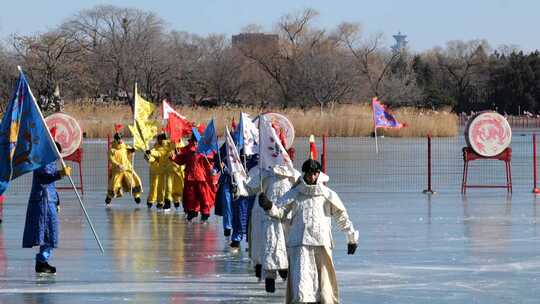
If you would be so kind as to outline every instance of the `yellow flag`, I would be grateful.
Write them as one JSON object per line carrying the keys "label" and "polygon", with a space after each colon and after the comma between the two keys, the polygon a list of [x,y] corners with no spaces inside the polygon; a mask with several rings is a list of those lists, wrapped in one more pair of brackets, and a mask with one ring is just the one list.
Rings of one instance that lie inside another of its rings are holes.
{"label": "yellow flag", "polygon": [[159,123],[154,120],[148,120],[143,122],[139,122],[137,128],[137,124],[133,126],[134,125],[128,125],[128,129],[129,128],[134,138],[134,148],[142,151],[146,151],[149,147],[149,143],[152,139],[158,132],[159,128]]}
{"label": "yellow flag", "polygon": [[135,110],[134,125],[130,125],[128,126],[134,138],[134,148],[144,151],[149,149],[149,143],[156,134],[158,133],[160,125],[158,121],[151,119],[151,117],[156,107],[154,104],[146,100],[140,96],[137,90],[137,88],[135,85]]}
{"label": "yellow flag", "polygon": [[135,116],[135,120],[141,121],[145,121],[149,119],[152,115],[156,107],[153,103],[147,101],[138,94],[137,90],[135,90],[135,107],[136,111]]}

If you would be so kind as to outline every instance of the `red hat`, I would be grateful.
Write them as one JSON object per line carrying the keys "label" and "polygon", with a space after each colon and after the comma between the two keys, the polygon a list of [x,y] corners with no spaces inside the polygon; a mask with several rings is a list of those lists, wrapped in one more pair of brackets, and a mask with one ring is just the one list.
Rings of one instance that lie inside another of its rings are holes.
{"label": "red hat", "polygon": [[124,126],[121,124],[115,124],[114,126],[116,134],[117,133],[119,133],[122,129]]}

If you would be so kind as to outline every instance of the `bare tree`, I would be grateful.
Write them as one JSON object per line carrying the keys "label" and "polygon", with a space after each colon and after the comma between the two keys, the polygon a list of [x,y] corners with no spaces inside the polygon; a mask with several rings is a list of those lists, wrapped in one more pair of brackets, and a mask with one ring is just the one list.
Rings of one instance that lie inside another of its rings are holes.
{"label": "bare tree", "polygon": [[391,73],[391,67],[400,57],[403,54],[399,52],[391,52],[382,48],[383,34],[378,34],[367,40],[362,39],[359,25],[351,23],[342,23],[339,27],[338,36],[341,41],[349,50],[354,57],[359,71],[365,78],[372,96],[377,96],[385,98],[383,87],[385,82]]}
{"label": "bare tree", "polygon": [[42,34],[38,34],[31,36],[13,36],[13,46],[27,73],[40,100],[40,106],[45,112],[54,111],[60,111],[59,104],[55,103],[54,93],[57,86],[66,86],[70,83],[76,81],[72,69],[78,64],[80,57],[80,49],[73,36],[61,30],[56,30]]}
{"label": "bare tree", "polygon": [[462,108],[472,100],[473,101],[482,95],[482,90],[487,80],[485,77],[484,69],[488,59],[486,52],[491,48],[485,40],[472,40],[467,42],[461,41],[449,41],[445,50],[435,50],[438,66],[444,71],[451,85],[451,90],[454,94],[458,103],[458,108]]}
{"label": "bare tree", "polygon": [[99,88],[109,88],[114,96],[119,97],[123,96],[132,97],[130,93],[135,82],[143,82],[142,88],[152,94],[153,84],[149,83],[155,79],[148,75],[153,73],[162,74],[164,69],[154,70],[161,54],[157,50],[162,44],[164,21],[153,13],[129,8],[120,8],[108,5],[101,5],[88,10],[83,10],[73,18],[64,24],[64,27],[70,29],[78,39],[80,45],[92,55],[88,58],[94,68],[93,73],[99,80]]}

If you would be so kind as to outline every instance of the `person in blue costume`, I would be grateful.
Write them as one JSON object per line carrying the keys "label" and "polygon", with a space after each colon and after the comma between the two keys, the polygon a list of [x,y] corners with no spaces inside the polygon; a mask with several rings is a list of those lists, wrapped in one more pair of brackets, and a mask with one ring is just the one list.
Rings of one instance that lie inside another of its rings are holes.
{"label": "person in blue costume", "polygon": [[[234,249],[239,248],[240,244],[245,235],[247,239],[248,232],[249,221],[255,198],[255,196],[251,196],[247,197],[242,196],[233,200],[232,205],[232,233],[230,246]],[[243,152],[241,157],[246,157],[246,173],[258,164],[258,155],[245,156]]]}
{"label": "person in blue costume", "polygon": [[[39,252],[36,257],[35,271],[40,274],[55,274],[57,269],[48,263],[53,249],[58,247],[59,231],[59,223],[56,205],[59,199],[56,189],[55,182],[65,176],[71,174],[71,168],[67,166],[60,170],[57,170],[56,162],[52,162],[33,171],[33,176],[32,187],[27,208],[26,219],[23,237],[23,248],[31,248],[35,246],[39,246]],[[60,145],[56,143],[57,147],[61,150]]]}
{"label": "person in blue costume", "polygon": [[222,217],[222,222],[224,234],[225,237],[229,237],[231,234],[233,222],[232,207],[232,200],[233,198],[231,190],[232,184],[232,178],[229,172],[225,162],[222,161],[226,159],[225,143],[220,148],[220,155],[222,162],[220,170],[219,166],[219,162],[216,162],[214,169],[217,171],[222,171],[218,181],[218,189],[216,194],[215,205],[215,214]]}

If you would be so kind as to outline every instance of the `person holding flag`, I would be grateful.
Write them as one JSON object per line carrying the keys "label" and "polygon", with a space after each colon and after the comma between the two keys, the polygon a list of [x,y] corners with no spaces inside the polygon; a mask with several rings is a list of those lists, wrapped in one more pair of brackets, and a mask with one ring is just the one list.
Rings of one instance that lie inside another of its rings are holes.
{"label": "person holding flag", "polygon": [[[300,174],[294,167],[292,161],[285,148],[285,143],[280,140],[275,129],[264,115],[259,115],[259,121],[259,165],[248,172],[249,178],[245,186],[250,196],[263,193],[268,197],[276,201],[295,184]],[[255,273],[258,278],[265,280],[265,291],[270,292],[275,292],[275,280],[278,273],[285,280],[287,276],[288,262],[285,238],[285,220],[271,218],[265,214],[263,209],[256,205],[252,209],[250,224],[250,257],[255,266]]]}
{"label": "person holding flag", "polygon": [[141,195],[143,191],[141,179],[135,171],[132,164],[132,156],[135,151],[135,149],[124,142],[120,133],[120,132],[123,127],[120,123],[115,126],[115,133],[113,137],[113,141],[109,153],[109,161],[111,165],[111,174],[108,187],[107,195],[105,201],[106,206],[109,207],[113,198],[117,198],[122,197],[124,192],[130,192],[132,195],[136,204],[140,204],[141,200]]}
{"label": "person holding flag", "polygon": [[[189,122],[186,118],[173,109],[166,100],[162,100],[162,106],[163,118],[166,122],[165,130],[168,134],[172,145],[174,145],[174,150],[172,153],[179,151],[186,145],[182,138],[185,136],[189,136],[192,131],[193,124]],[[179,165],[173,161],[169,161],[168,163],[170,167],[169,172],[172,185],[172,198],[176,210],[179,211],[183,196],[184,182],[184,165]]]}
{"label": "person holding flag", "polygon": [[205,222],[209,219],[214,200],[212,196],[209,182],[211,178],[211,166],[212,157],[199,152],[199,142],[201,142],[202,138],[197,128],[193,128],[191,137],[187,146],[184,147],[171,158],[176,164],[185,166],[185,176],[183,194],[184,209],[187,214],[187,220],[190,221],[197,217],[199,212],[201,213],[201,221]]}
{"label": "person holding flag", "polygon": [[170,159],[169,159],[175,149],[174,145],[167,139],[166,133],[162,133],[157,136],[157,141],[151,150],[145,151],[145,159],[147,159],[150,164],[150,178],[151,182],[150,189],[147,201],[148,208],[151,208],[155,203],[158,210],[161,209],[166,212],[170,211],[172,198],[172,167]]}
{"label": "person holding flag", "polygon": [[[57,212],[57,205],[59,198],[56,188],[55,183],[63,177],[71,174],[71,168],[67,166],[57,171],[56,162],[54,161],[33,171],[32,187],[27,209],[23,238],[23,248],[30,248],[35,246],[39,246],[39,252],[36,256],[35,270],[37,273],[52,274],[56,274],[56,268],[48,263],[52,250],[58,246],[59,234],[59,222]],[[59,152],[61,152],[61,147],[59,143],[55,142]]]}
{"label": "person holding flag", "polygon": [[[245,113],[241,113],[239,122],[232,134],[233,143],[239,153],[239,160],[237,162],[243,165],[242,169],[248,172],[258,164],[258,156],[256,146],[258,140],[259,132],[249,115]],[[234,250],[238,249],[245,234],[247,240],[249,232],[250,217],[255,199],[255,195],[249,196],[238,195],[232,202],[232,231],[230,247]],[[235,187],[243,185],[243,178],[237,178]],[[236,189],[235,193],[245,191]],[[241,171],[239,169],[235,171]]]}
{"label": "person holding flag", "polygon": [[56,268],[48,264],[52,249],[58,246],[59,233],[57,209],[58,196],[54,182],[70,174],[72,168],[65,166],[58,171],[55,163],[59,158],[60,145],[55,142],[46,125],[21,68],[16,86],[4,114],[0,128],[0,196],[6,191],[10,181],[28,172],[33,172],[32,188],[29,199],[27,210],[22,244],[23,248],[30,248],[34,246],[40,246],[40,250],[36,257],[35,271],[39,273],[52,274],[56,273]]}

